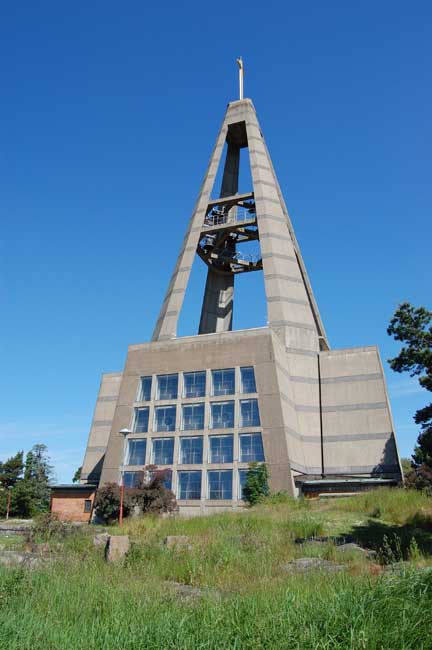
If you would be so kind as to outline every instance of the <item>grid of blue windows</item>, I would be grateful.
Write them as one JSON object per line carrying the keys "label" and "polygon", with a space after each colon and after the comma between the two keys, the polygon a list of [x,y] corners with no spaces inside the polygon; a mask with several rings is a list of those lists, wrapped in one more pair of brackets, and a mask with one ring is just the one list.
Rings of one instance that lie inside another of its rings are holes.
{"label": "grid of blue windows", "polygon": [[228,401],[226,402],[215,402],[211,403],[211,428],[234,428],[234,401]]}
{"label": "grid of blue windows", "polygon": [[169,465],[173,463],[174,449],[174,438],[161,438],[157,439],[152,439],[152,462],[157,465]]}
{"label": "grid of blue windows", "polygon": [[144,433],[148,431],[149,413],[149,407],[135,409],[135,413],[133,431],[140,433]]}
{"label": "grid of blue windows", "polygon": [[241,417],[240,426],[243,427],[260,426],[260,418],[258,404],[258,399],[251,399],[247,400],[240,400],[240,413]]}
{"label": "grid of blue windows", "polygon": [[235,371],[232,367],[231,369],[227,369],[215,370],[212,371],[212,393],[214,396],[229,395],[233,395],[235,392]]}
{"label": "grid of blue windows", "polygon": [[146,439],[129,439],[128,442],[127,465],[145,465],[146,447]]}
{"label": "grid of blue windows", "polygon": [[227,435],[213,436],[209,436],[209,463],[229,463],[233,462],[233,437],[232,433]]}
{"label": "grid of blue windows", "polygon": [[188,372],[183,374],[183,397],[188,398],[201,397],[205,396],[206,390],[206,371],[198,371],[196,372]]}
{"label": "grid of blue windows", "polygon": [[145,377],[141,377],[140,382],[140,386],[138,398],[138,401],[151,401],[151,396],[152,376],[147,376]]}
{"label": "grid of blue windows", "polygon": [[201,464],[203,461],[203,436],[194,436],[192,437],[181,437],[180,442],[180,464]]}
{"label": "grid of blue windows", "polygon": [[178,499],[183,500],[199,500],[201,497],[201,490],[202,472],[194,470],[192,471],[178,471]]}
{"label": "grid of blue windows", "polygon": [[240,462],[259,462],[264,461],[264,453],[261,433],[240,434]]}
{"label": "grid of blue windows", "polygon": [[197,404],[191,404],[183,405],[182,410],[182,430],[202,430],[204,427],[204,403],[199,403]]}
{"label": "grid of blue windows", "polygon": [[243,367],[240,369],[241,375],[241,392],[245,394],[250,393],[256,393],[256,385],[254,372],[254,368],[252,367]]}
{"label": "grid of blue windows", "polygon": [[219,500],[232,499],[232,470],[212,470],[208,472],[208,499],[213,500]]}
{"label": "grid of blue windows", "polygon": [[163,406],[155,408],[154,424],[154,430],[157,432],[168,432],[175,431],[176,419],[176,405],[171,405],[169,406]]}
{"label": "grid of blue windows", "polygon": [[134,471],[124,471],[123,474],[123,483],[124,487],[129,488],[134,488],[138,487],[141,482],[142,482],[143,474],[142,472]]}
{"label": "grid of blue windows", "polygon": [[166,375],[157,375],[157,399],[160,400],[177,399],[178,393],[178,374],[170,374]]}

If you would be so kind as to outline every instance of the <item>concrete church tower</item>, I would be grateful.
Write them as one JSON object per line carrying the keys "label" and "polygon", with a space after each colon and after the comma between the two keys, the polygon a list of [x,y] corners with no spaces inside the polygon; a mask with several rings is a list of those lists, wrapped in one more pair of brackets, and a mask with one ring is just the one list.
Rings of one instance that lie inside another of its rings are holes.
{"label": "concrete church tower", "polygon": [[[124,482],[132,487],[144,465],[153,464],[170,469],[169,484],[177,497],[181,511],[189,513],[241,507],[242,488],[250,461],[266,461],[272,491],[284,490],[293,495],[326,491],[349,491],[371,485],[401,482],[401,469],[383,371],[378,350],[375,346],[337,350],[330,349],[308,276],[252,101],[241,97],[243,65],[240,59],[241,99],[228,105],[150,343],[129,346],[124,372],[103,375],[83,466],[82,483]],[[267,327],[232,331],[236,274],[261,271],[264,275],[268,320]],[[209,267],[197,336],[177,337],[177,324],[196,254]],[[247,194],[238,194],[240,150],[248,147],[252,186]],[[242,252],[242,243],[259,240],[260,254],[249,257]],[[211,198],[219,165],[223,170],[219,199]]]}

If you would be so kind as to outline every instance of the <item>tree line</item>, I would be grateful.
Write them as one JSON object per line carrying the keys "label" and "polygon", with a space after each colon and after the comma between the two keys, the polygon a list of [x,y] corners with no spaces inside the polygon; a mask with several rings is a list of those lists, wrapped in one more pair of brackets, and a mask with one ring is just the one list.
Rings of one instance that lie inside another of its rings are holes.
{"label": "tree line", "polygon": [[47,447],[43,444],[36,444],[26,455],[24,461],[24,451],[20,451],[5,461],[0,463],[0,517],[8,516],[27,518],[48,511],[50,506],[50,484],[54,476],[53,468],[50,463],[47,451]]}

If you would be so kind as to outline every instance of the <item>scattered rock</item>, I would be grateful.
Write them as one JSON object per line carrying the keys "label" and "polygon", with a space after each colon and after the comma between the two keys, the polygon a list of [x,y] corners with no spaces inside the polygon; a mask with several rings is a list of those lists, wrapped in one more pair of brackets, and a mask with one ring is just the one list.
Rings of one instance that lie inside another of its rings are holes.
{"label": "scattered rock", "polygon": [[281,567],[285,571],[292,573],[303,573],[315,571],[332,572],[339,572],[345,570],[347,566],[337,564],[331,561],[318,558],[300,558],[289,562]]}
{"label": "scattered rock", "polygon": [[196,587],[172,581],[165,581],[163,584],[174,592],[175,595],[184,600],[193,601],[208,597],[218,600],[220,600],[222,596],[221,592],[213,589]]}
{"label": "scattered rock", "polygon": [[50,552],[50,547],[48,543],[38,543],[40,544],[33,543],[35,544],[31,544],[31,552],[38,555],[48,555]]}
{"label": "scattered rock", "polygon": [[111,562],[116,561],[123,559],[128,551],[130,546],[129,539],[129,535],[122,535],[120,536],[109,536],[106,546],[105,553],[105,558],[107,562]]}
{"label": "scattered rock", "polygon": [[337,550],[343,553],[357,552],[362,554],[370,558],[375,558],[377,555],[376,551],[370,549],[364,548],[355,543],[352,542],[343,544],[337,546]]}
{"label": "scattered rock", "polygon": [[107,533],[102,533],[94,535],[93,540],[93,545],[96,546],[102,546],[106,547],[108,541],[110,537],[111,536]]}
{"label": "scattered rock", "polygon": [[192,546],[190,543],[190,537],[183,535],[176,536],[170,536],[166,537],[164,541],[165,545],[168,549],[181,550],[181,551],[186,550],[192,550]]}
{"label": "scattered rock", "polygon": [[19,566],[32,569],[40,566],[44,563],[44,559],[39,554],[23,551],[2,551],[0,554],[0,565],[9,568],[11,568]]}

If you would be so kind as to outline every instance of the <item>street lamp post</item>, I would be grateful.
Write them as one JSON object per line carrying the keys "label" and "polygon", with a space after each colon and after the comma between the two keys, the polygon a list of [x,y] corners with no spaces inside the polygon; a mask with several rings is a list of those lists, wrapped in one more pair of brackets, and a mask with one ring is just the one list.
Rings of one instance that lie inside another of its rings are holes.
{"label": "street lamp post", "polygon": [[124,494],[124,467],[125,461],[126,443],[127,437],[131,432],[129,429],[125,428],[118,432],[124,437],[123,442],[123,449],[122,462],[120,472],[121,476],[120,477],[120,496],[119,519],[119,526],[121,527],[123,523]]}

